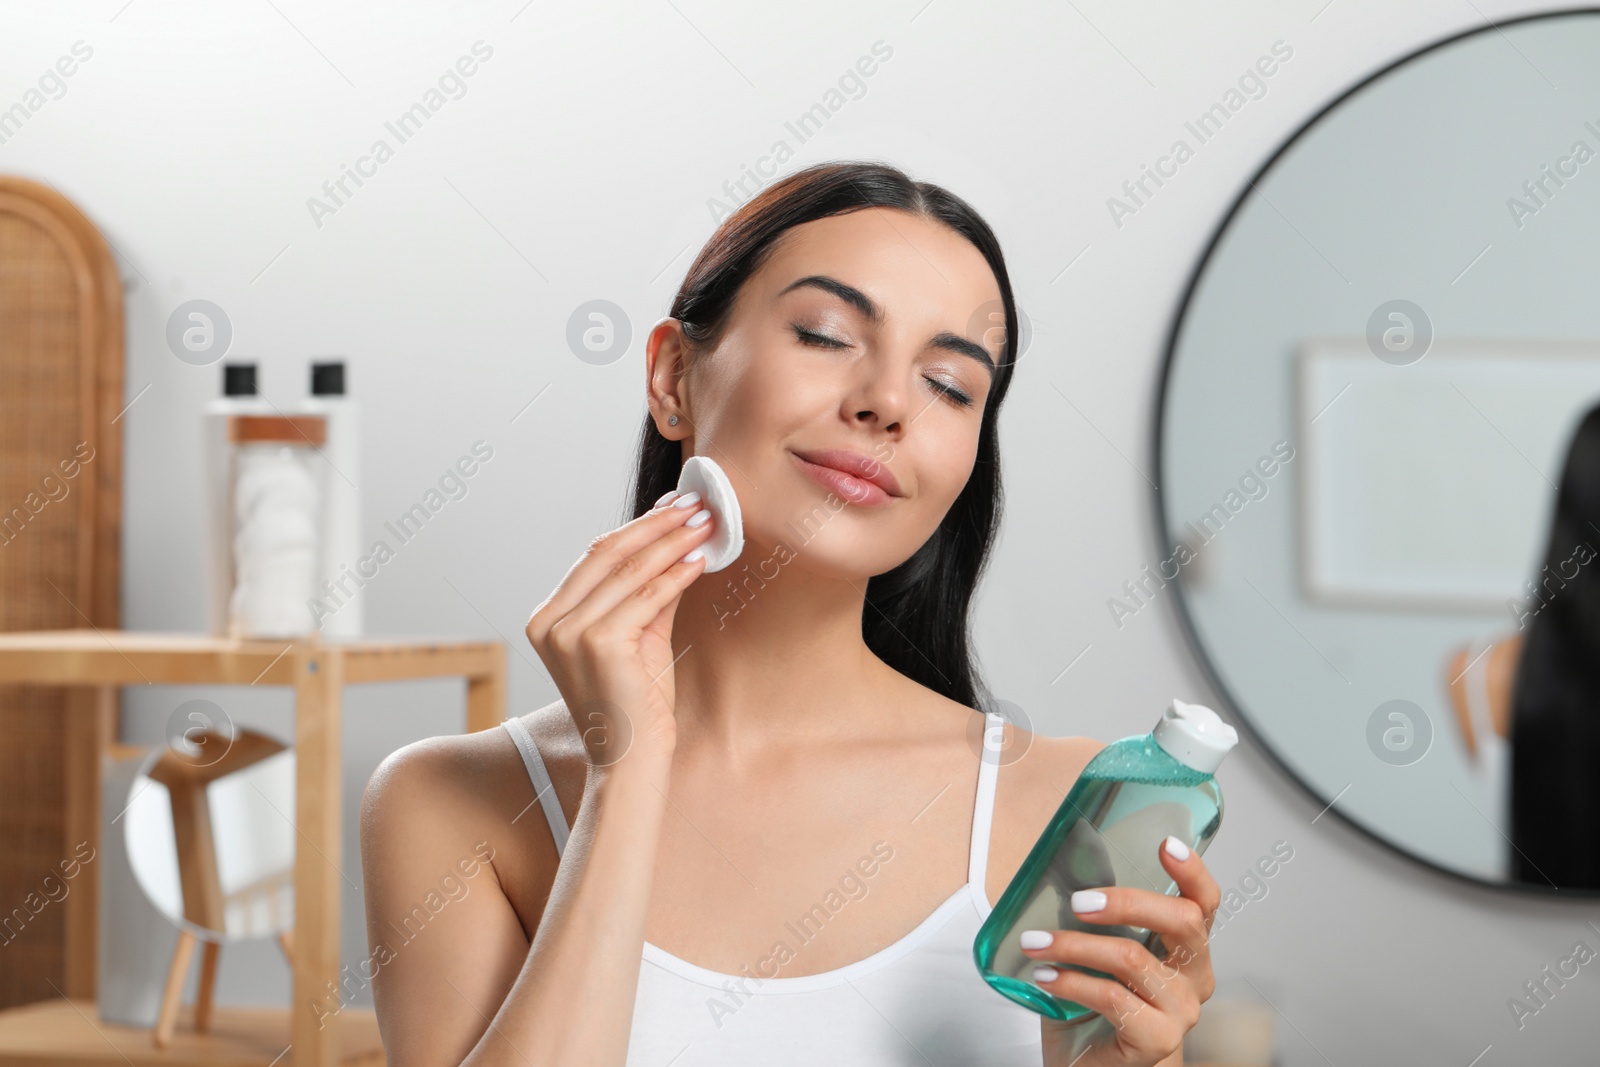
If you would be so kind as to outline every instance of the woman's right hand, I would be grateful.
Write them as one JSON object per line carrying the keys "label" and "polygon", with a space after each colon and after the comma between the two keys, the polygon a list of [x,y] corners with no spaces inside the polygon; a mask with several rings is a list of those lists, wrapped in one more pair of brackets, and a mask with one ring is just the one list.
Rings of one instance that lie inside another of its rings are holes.
{"label": "woman's right hand", "polygon": [[644,515],[595,539],[551,595],[535,610],[526,627],[527,636],[550,673],[582,737],[592,766],[611,766],[633,749],[670,755],[675,742],[675,694],[671,626],[682,593],[705,568],[703,557],[681,563],[684,556],[707,541],[716,521],[695,494],[669,493]]}

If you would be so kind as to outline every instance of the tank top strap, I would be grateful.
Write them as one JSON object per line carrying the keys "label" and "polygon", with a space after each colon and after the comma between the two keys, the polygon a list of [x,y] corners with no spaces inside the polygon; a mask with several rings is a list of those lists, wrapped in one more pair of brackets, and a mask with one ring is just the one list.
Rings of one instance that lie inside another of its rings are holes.
{"label": "tank top strap", "polygon": [[969,850],[969,882],[978,891],[980,898],[984,898],[991,830],[1001,751],[1003,746],[1005,718],[996,713],[990,712],[985,714],[980,764]]}
{"label": "tank top strap", "polygon": [[529,732],[519,718],[504,719],[503,725],[517,746],[536,792],[536,799],[542,809],[554,840],[558,856],[562,854],[569,835],[569,829],[547,769]]}

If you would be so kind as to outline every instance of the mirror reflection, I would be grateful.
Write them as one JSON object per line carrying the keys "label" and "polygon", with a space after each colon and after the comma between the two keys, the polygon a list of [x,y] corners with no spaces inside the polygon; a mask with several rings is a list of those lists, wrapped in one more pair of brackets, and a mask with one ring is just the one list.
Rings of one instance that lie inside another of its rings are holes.
{"label": "mirror reflection", "polygon": [[1172,581],[1195,647],[1234,708],[1282,764],[1330,810],[1419,861],[1477,881],[1541,890],[1600,889],[1600,418],[1600,303],[1594,299],[1600,196],[1600,14],[1581,13],[1533,18],[1453,39],[1385,70],[1316,116],[1252,181],[1221,228],[1195,278],[1173,335],[1160,419],[1160,515],[1171,552],[1133,593],[1154,598]]}
{"label": "mirror reflection", "polygon": [[140,886],[155,907],[185,933],[208,942],[278,936],[292,930],[295,787],[294,751],[265,734],[242,729],[232,736],[209,730],[187,732],[179,741],[153,748],[130,785],[128,806],[122,816],[130,865]]}

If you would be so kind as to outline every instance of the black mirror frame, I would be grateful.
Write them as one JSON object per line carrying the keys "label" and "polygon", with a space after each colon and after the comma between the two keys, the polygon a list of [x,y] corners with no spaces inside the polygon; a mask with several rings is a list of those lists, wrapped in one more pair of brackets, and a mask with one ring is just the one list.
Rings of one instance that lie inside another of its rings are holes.
{"label": "black mirror frame", "polygon": [[[1346,100],[1398,68],[1450,44],[1516,24],[1537,20],[1600,15],[1600,6],[1550,10],[1523,15],[1446,36],[1419,47],[1363,77],[1310,116],[1286,137],[1247,181],[1212,232],[1187,281],[1168,330],[1156,391],[1151,436],[1153,481],[1152,494],[1158,553],[1169,553],[1168,532],[1171,528],[1163,494],[1163,452],[1169,387],[1179,339],[1198,286],[1222,238],[1256,186],[1294,144]],[[1178,622],[1186,644],[1203,675],[1256,748],[1266,754],[1270,762],[1308,796],[1319,802],[1328,802],[1264,738],[1243,707],[1227,687],[1204,646],[1180,580],[1172,583]],[[1600,900],[1600,889],[1558,887],[1526,882],[1491,881],[1441,865],[1410,852],[1372,826],[1337,808],[1337,797],[1323,812],[1331,812],[1348,826],[1407,861],[1457,881],[1520,897],[1585,901]]]}

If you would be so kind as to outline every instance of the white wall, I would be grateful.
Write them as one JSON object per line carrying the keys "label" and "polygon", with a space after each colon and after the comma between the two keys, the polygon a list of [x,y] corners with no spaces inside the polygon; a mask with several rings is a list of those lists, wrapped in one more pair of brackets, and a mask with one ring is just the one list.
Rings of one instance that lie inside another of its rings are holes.
{"label": "white wall", "polygon": [[[496,457],[369,589],[371,626],[391,633],[502,636],[512,645],[511,709],[520,713],[555,696],[520,628],[592,535],[619,522],[633,440],[643,413],[640,334],[659,315],[713,221],[705,203],[784,138],[799,152],[789,166],[835,157],[882,157],[968,196],[996,226],[1036,335],[1002,419],[1009,513],[976,628],[995,691],[1029,711],[1042,731],[1112,738],[1145,730],[1173,694],[1212,700],[1183,646],[1168,603],[1116,630],[1104,602],[1158,554],[1150,502],[1150,421],[1164,335],[1187,275],[1238,185],[1311,111],[1371,70],[1427,41],[1534,5],[1436,0],[1177,4],[900,2],[752,6],[696,0],[628,4],[313,5],[300,0],[228,5],[109,0],[87,6],[0,6],[0,107],[8,107],[80,39],[94,54],[0,149],[0,171],[50,180],[89,214],[116,247],[128,290],[124,625],[138,629],[196,629],[204,624],[198,407],[215,392],[218,370],[180,363],[164,343],[168,314],[194,297],[221,304],[236,330],[230,358],[258,357],[266,396],[283,406],[301,397],[309,356],[345,355],[366,416],[362,482],[369,530],[408,507],[477,439],[492,443]],[[1556,1064],[1590,1062],[1597,978],[1584,972],[1518,1033],[1505,1002],[1581,938],[1598,947],[1597,908],[1507,897],[1432,875],[1350,831],[1247,747],[1223,772],[1229,820],[1207,860],[1221,882],[1232,885],[1281,838],[1296,855],[1216,941],[1218,975],[1247,993],[1253,981],[1279,1008],[1283,1064],[1445,1062]],[[363,783],[384,754],[417,737],[462,728],[459,685],[442,682],[359,690],[346,701],[346,959],[364,955],[354,812]],[[1280,38],[1294,58],[1134,216],[1115,225],[1105,203]],[[306,204],[479,39],[494,50],[466,85],[336,213],[315,223]],[[563,341],[568,314],[594,297],[626,307],[636,327],[634,348],[605,368],[578,361]],[[273,948],[256,944],[224,952],[219,995],[224,1002],[284,1002],[289,976]],[[800,146],[784,124],[819,101],[877,40],[894,51],[817,136]],[[213,691],[238,722],[286,734],[288,700],[281,692]],[[129,691],[129,735],[149,740],[189,690]]]}

